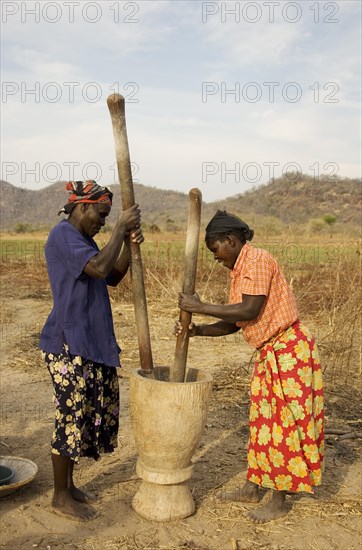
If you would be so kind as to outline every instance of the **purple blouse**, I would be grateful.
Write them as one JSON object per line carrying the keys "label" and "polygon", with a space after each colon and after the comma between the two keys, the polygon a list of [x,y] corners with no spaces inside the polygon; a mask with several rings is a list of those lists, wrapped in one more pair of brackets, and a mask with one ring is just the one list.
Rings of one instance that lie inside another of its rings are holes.
{"label": "purple blouse", "polygon": [[40,348],[45,352],[57,354],[62,353],[64,342],[68,345],[70,353],[98,363],[116,367],[120,366],[119,356],[120,350],[115,338],[111,308],[107,287],[107,280],[92,278],[82,271],[88,262],[100,249],[91,237],[82,235],[68,220],[63,220],[50,231],[45,248],[45,254],[49,278],[53,296],[53,308],[43,328],[40,339]]}

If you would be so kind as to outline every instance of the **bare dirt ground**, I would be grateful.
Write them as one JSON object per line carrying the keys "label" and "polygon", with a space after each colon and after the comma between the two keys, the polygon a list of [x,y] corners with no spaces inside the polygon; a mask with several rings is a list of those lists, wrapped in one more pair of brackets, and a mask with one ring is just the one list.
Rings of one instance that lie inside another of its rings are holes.
{"label": "bare dirt ground", "polygon": [[[0,547],[10,550],[29,549],[103,550],[168,549],[212,550],[275,549],[300,550],[361,549],[361,460],[358,439],[340,439],[333,435],[326,435],[326,467],[323,485],[314,496],[288,496],[289,515],[266,525],[254,525],[244,515],[250,507],[242,504],[219,504],[214,497],[220,488],[230,489],[240,485],[245,476],[248,408],[248,388],[251,372],[250,361],[252,352],[239,335],[218,339],[201,339],[190,341],[188,365],[213,373],[214,387],[205,430],[194,458],[195,470],[190,485],[197,507],[195,515],[180,521],[159,524],[142,519],[132,510],[131,501],[140,482],[135,472],[137,454],[130,424],[128,402],[129,373],[138,367],[138,353],[132,304],[112,303],[117,336],[124,351],[120,387],[122,406],[118,449],[98,462],[83,460],[76,473],[78,483],[97,493],[99,497],[97,518],[87,523],[78,523],[54,515],[49,508],[52,494],[52,475],[50,457],[50,442],[53,425],[52,389],[50,379],[37,348],[39,332],[51,308],[50,290],[22,283],[14,276],[4,273],[2,288],[2,324],[1,405],[2,428],[0,442],[1,455],[14,455],[28,458],[36,462],[39,468],[37,478],[26,488],[1,499]],[[325,380],[327,409],[326,427],[347,431],[361,430],[360,392],[356,380],[351,379],[348,386],[329,381],[327,368]],[[156,364],[172,364],[175,346],[172,328],[178,313],[174,304],[150,301],[149,312],[154,360]]]}

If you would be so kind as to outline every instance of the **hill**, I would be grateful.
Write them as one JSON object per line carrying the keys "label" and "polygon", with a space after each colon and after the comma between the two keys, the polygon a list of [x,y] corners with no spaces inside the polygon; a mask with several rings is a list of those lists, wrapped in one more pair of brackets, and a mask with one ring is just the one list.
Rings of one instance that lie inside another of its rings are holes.
{"label": "hill", "polygon": [[[312,219],[319,219],[328,214],[337,217],[338,225],[345,224],[360,227],[362,219],[361,212],[361,180],[344,178],[337,181],[317,180],[309,176],[303,175],[296,179],[282,177],[241,194],[229,197],[219,201],[210,203],[203,203],[202,212],[203,223],[208,221],[218,208],[225,208],[249,221],[262,218],[276,220],[283,224],[305,224]],[[59,182],[39,190],[30,190],[21,188],[0,180],[0,207],[1,227],[4,231],[13,229],[19,224],[29,224],[33,227],[49,227],[59,222],[57,212],[67,201],[68,193],[65,189],[65,182]],[[141,205],[143,221],[148,224],[156,224],[162,228],[173,229],[185,229],[188,215],[188,195],[183,193],[134,184],[136,201]],[[120,204],[120,190],[118,185],[108,186],[114,194],[114,205]],[[109,217],[108,224],[114,224],[118,208],[114,208]]]}
{"label": "hill", "polygon": [[[19,223],[28,224],[35,226],[52,226],[58,222],[60,218],[57,214],[59,210],[68,200],[68,193],[65,189],[65,182],[59,182],[39,190],[30,190],[17,187],[5,181],[0,181],[0,209],[1,229],[6,230],[12,229]],[[137,202],[141,205],[143,220],[149,224],[157,223],[162,226],[166,225],[171,226],[186,221],[188,209],[188,195],[179,192],[164,190],[139,184],[134,184],[135,196]],[[114,193],[113,202],[118,208],[113,208],[106,223],[114,224],[120,202],[120,189],[118,185],[110,185],[109,189]]]}
{"label": "hill", "polygon": [[356,225],[360,226],[362,220],[361,211],[362,193],[361,180],[344,178],[337,181],[319,179],[317,182],[313,177],[302,175],[296,181],[283,177],[241,194],[227,198],[217,203],[219,208],[226,208],[245,217],[250,213],[255,215],[266,216],[276,218],[285,224],[304,224],[312,219],[317,219],[329,214],[335,216],[339,223]]}

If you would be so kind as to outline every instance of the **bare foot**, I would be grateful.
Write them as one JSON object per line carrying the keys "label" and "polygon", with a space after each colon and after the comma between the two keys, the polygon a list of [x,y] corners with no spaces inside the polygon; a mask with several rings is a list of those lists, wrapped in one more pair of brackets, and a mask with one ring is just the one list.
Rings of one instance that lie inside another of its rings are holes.
{"label": "bare foot", "polygon": [[97,496],[94,494],[76,487],[74,485],[68,489],[72,497],[75,501],[86,503],[93,502],[97,500]]}
{"label": "bare foot", "polygon": [[96,511],[88,505],[84,504],[79,504],[72,498],[70,494],[62,495],[57,498],[54,497],[52,503],[52,509],[55,513],[76,521],[85,521],[96,518]]}
{"label": "bare foot", "polygon": [[286,515],[288,511],[285,507],[285,492],[274,491],[271,499],[268,503],[261,507],[248,513],[249,518],[256,523],[265,523],[277,519]]}
{"label": "bare foot", "polygon": [[226,491],[220,492],[216,495],[217,499],[221,502],[241,502],[258,503],[260,499],[259,491],[259,487],[255,484],[246,479],[245,484],[241,487],[238,488],[233,491]]}

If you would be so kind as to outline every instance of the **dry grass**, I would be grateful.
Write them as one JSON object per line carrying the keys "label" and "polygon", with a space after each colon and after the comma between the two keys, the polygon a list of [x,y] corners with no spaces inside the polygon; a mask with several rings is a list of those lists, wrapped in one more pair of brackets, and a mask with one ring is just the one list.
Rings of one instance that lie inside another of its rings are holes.
{"label": "dry grass", "polygon": [[333,379],[345,382],[351,377],[361,374],[361,322],[362,318],[361,279],[360,261],[351,260],[342,255],[337,258],[317,265],[295,280],[294,289],[298,300],[301,316],[311,320],[313,325],[317,330],[318,344],[323,354],[325,367]]}
{"label": "dry grass", "polygon": [[[268,248],[280,261],[287,279],[295,292],[299,306],[300,316],[315,331],[322,354],[325,372],[331,375],[333,380],[345,381],[361,374],[361,316],[362,312],[360,255],[355,242],[335,237],[332,243],[321,236],[319,241],[309,241],[297,235],[288,235],[280,242],[266,241],[254,244]],[[148,238],[142,248],[145,284],[149,308],[177,313],[177,296],[182,288],[184,264],[184,234],[162,233]],[[1,257],[2,284],[9,298],[12,294],[12,286],[17,285],[16,294],[20,288],[24,297],[47,298],[51,296],[45,263],[39,242],[46,239],[46,234],[37,236],[37,246],[32,248],[29,244],[32,236],[24,235],[24,246],[18,244],[16,249],[29,252],[34,249],[35,254],[30,253]],[[196,288],[202,299],[213,302],[227,303],[229,290],[229,272],[215,262],[201,241],[199,255]],[[109,290],[112,302],[130,304],[132,300],[131,278],[128,274],[122,284]],[[100,240],[100,247],[107,240],[104,234]],[[2,235],[3,239],[12,239],[7,235]]]}

